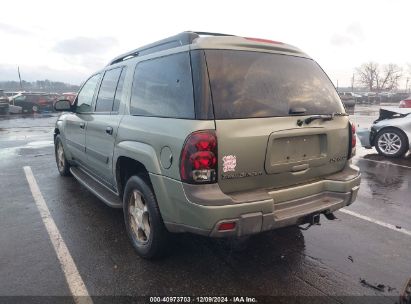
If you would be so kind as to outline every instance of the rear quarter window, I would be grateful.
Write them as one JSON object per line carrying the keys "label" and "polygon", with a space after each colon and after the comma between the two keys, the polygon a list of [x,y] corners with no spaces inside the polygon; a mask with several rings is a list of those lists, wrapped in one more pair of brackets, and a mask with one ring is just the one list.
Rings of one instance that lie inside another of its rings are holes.
{"label": "rear quarter window", "polygon": [[215,119],[255,118],[262,117],[289,116],[290,108],[305,108],[305,115],[318,114],[328,114],[334,112],[345,112],[334,86],[316,62],[310,59],[278,54],[245,51],[225,50],[205,50],[209,74],[215,115]]}
{"label": "rear quarter window", "polygon": [[190,58],[189,53],[185,52],[143,61],[137,64],[134,74],[130,107],[130,113],[133,115],[149,116],[194,119],[194,105],[192,81],[190,62]]}

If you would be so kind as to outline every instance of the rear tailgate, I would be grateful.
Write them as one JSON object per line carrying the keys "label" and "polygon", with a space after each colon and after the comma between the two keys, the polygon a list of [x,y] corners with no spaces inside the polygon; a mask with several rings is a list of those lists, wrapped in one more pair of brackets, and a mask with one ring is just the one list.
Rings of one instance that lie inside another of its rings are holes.
{"label": "rear tailgate", "polygon": [[321,68],[311,59],[278,54],[249,51],[221,50],[205,50],[206,55],[212,95],[218,142],[219,171],[218,180],[221,189],[226,193],[263,188],[279,188],[320,179],[326,175],[342,170],[347,160],[349,140],[349,123],[347,116],[338,116],[330,120],[317,119],[309,123],[297,124],[297,121],[319,114],[343,113],[344,109],[335,89]]}
{"label": "rear tailgate", "polygon": [[216,121],[217,136],[219,144],[219,186],[226,193],[262,188],[279,188],[319,179],[324,176],[342,170],[347,159],[348,143],[348,119],[344,117],[338,117],[331,121],[316,121],[307,126],[296,128],[296,118],[284,118],[247,119],[239,120],[222,120]]}

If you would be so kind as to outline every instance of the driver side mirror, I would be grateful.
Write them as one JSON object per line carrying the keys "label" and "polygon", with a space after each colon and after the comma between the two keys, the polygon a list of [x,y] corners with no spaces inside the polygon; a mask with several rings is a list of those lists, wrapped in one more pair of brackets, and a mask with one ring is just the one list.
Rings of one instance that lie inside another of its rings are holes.
{"label": "driver side mirror", "polygon": [[55,111],[72,111],[72,107],[70,102],[69,100],[61,99],[63,100],[59,100],[54,103],[54,107]]}

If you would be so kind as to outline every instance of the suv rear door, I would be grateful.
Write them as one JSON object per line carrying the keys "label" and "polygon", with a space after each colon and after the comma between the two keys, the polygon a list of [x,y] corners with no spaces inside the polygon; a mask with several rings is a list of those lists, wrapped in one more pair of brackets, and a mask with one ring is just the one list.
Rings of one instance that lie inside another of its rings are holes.
{"label": "suv rear door", "polygon": [[219,159],[219,185],[225,193],[263,188],[279,188],[315,180],[343,169],[347,158],[349,141],[348,120],[345,116],[335,117],[331,120],[318,119],[305,124],[304,119],[312,116],[345,112],[336,91],[329,79],[317,64],[311,59],[287,55],[246,51],[224,50],[205,50],[209,74],[215,117]]}

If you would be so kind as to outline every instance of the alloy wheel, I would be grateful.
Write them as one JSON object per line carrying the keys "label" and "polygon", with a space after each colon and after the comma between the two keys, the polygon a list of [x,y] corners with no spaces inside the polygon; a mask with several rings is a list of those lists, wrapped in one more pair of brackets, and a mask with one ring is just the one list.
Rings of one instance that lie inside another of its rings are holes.
{"label": "alloy wheel", "polygon": [[148,209],[143,196],[140,191],[134,190],[130,196],[129,207],[129,214],[130,224],[132,229],[132,233],[133,233],[137,241],[143,244],[147,243],[149,241],[151,229],[150,224],[150,219]]}
{"label": "alloy wheel", "polygon": [[61,172],[64,170],[65,165],[65,161],[64,152],[61,142],[59,142],[57,149],[57,163],[58,167]]}
{"label": "alloy wheel", "polygon": [[380,136],[378,140],[378,146],[383,153],[390,155],[397,153],[401,148],[402,142],[401,143],[401,138],[396,134],[387,132]]}

